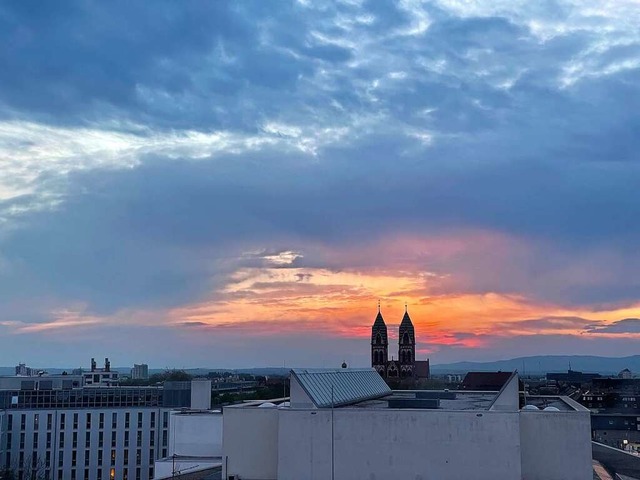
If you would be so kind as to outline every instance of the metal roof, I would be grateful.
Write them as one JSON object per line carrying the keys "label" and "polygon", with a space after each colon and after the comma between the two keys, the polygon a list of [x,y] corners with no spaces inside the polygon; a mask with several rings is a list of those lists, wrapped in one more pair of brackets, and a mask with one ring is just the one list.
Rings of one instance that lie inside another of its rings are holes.
{"label": "metal roof", "polygon": [[370,368],[362,369],[292,369],[291,373],[295,377],[317,408],[336,407],[378,398],[391,394],[391,390],[375,369]]}

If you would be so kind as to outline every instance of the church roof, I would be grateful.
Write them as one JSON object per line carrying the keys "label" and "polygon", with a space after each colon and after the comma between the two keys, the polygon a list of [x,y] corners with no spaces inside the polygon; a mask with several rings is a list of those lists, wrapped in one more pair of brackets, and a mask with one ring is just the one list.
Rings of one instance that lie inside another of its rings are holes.
{"label": "church roof", "polygon": [[413,329],[413,325],[412,322],[410,318],[407,310],[406,309],[400,325],[400,328],[405,327],[412,327]]}
{"label": "church roof", "polygon": [[378,313],[375,319],[373,326],[375,327],[382,328],[386,328],[386,325],[380,311],[378,311]]}

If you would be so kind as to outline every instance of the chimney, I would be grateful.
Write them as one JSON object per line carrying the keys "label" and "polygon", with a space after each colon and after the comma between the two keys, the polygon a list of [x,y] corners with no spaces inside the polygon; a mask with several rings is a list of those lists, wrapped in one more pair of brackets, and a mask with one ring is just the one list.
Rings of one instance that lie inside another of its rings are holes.
{"label": "chimney", "polygon": [[96,369],[96,363],[94,358],[91,358],[91,372],[94,372]]}
{"label": "chimney", "polygon": [[108,358],[105,358],[105,372],[110,372],[110,363]]}

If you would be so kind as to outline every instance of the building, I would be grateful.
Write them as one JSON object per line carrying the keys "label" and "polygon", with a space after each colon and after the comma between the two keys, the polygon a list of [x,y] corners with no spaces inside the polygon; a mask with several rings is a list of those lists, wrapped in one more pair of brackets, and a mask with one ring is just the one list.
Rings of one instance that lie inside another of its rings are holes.
{"label": "building", "polygon": [[39,377],[34,380],[17,377],[19,384],[6,378],[0,379],[0,386],[9,387],[0,391],[0,467],[15,470],[18,479],[28,479],[33,475],[54,480],[148,480],[153,478],[155,461],[168,455],[168,435],[170,412],[177,407],[188,407],[190,403],[190,385],[184,385],[180,382],[166,382],[165,387],[126,387],[91,385],[87,386],[77,385],[83,378],[61,375],[51,379]]}
{"label": "building", "polygon": [[149,372],[147,364],[134,364],[134,365],[131,371],[131,378],[135,380],[145,380],[149,378]]}
{"label": "building", "polygon": [[625,379],[631,379],[633,378],[633,374],[627,367],[620,372],[618,374],[618,378]]}
{"label": "building", "polygon": [[327,479],[348,480],[417,478],[445,480],[473,479],[478,480],[584,480],[592,477],[589,411],[567,397],[527,397],[527,405],[521,408],[517,374],[513,373],[499,392],[446,391],[391,391],[375,369],[295,370],[291,372],[291,396],[289,401],[254,402],[225,407],[223,418],[223,479],[283,480]]}
{"label": "building", "polygon": [[600,374],[594,373],[585,373],[569,369],[567,372],[561,372],[547,373],[545,378],[549,381],[554,381],[558,383],[564,383],[579,387],[584,384],[591,383],[595,378],[600,378]]}
{"label": "building", "polygon": [[90,372],[83,372],[81,373],[83,377],[84,385],[110,385],[117,384],[119,376],[118,371],[111,371],[111,366],[108,358],[105,358],[105,363],[103,368],[98,368],[93,357],[91,360],[91,367]]}
{"label": "building", "polygon": [[218,410],[211,410],[211,380],[197,380],[192,383],[191,394],[191,408],[185,409],[173,410],[170,415],[169,430],[169,449],[166,457],[156,461],[154,479],[176,478],[182,475],[188,475],[190,479],[207,479],[212,476],[217,477],[220,473],[222,465],[222,412]]}
{"label": "building", "polygon": [[27,365],[23,363],[19,363],[15,368],[15,375],[18,376],[33,376],[38,374],[38,370],[25,366]]}
{"label": "building", "polygon": [[464,390],[483,391],[499,391],[505,383],[509,380],[512,374],[511,372],[468,372],[465,376],[460,387]]}
{"label": "building", "polygon": [[409,379],[429,378],[430,374],[429,360],[417,362],[415,352],[416,342],[414,326],[408,313],[408,309],[405,304],[405,312],[399,327],[398,344],[398,355],[396,360],[393,355],[389,361],[389,347],[387,327],[381,313],[380,303],[378,303],[378,312],[372,327],[371,342],[371,365],[384,379]]}

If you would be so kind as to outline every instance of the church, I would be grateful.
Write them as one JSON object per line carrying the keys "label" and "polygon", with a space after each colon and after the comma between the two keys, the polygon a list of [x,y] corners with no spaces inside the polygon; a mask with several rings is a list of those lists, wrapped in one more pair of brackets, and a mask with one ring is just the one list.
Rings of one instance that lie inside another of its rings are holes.
{"label": "church", "polygon": [[408,308],[405,304],[405,312],[399,327],[398,342],[398,355],[396,360],[393,355],[389,361],[388,349],[389,347],[387,327],[381,313],[380,303],[378,303],[378,312],[372,327],[371,344],[371,364],[384,379],[411,379],[415,380],[429,378],[430,374],[429,360],[423,361],[416,360],[415,351],[415,330],[408,312]]}

